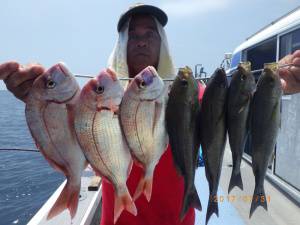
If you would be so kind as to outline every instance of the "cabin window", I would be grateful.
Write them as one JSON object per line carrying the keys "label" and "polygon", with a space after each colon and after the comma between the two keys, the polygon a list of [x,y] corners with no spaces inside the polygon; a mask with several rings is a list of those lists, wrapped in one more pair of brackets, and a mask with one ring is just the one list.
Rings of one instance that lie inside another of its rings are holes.
{"label": "cabin window", "polygon": [[280,59],[287,55],[292,53],[297,50],[300,49],[300,28],[281,36],[280,41],[280,50],[279,57]]}
{"label": "cabin window", "polygon": [[276,47],[277,43],[276,38],[272,38],[259,44],[252,48],[246,50],[245,55],[246,60],[251,62],[252,68],[252,70],[256,70],[264,68],[263,67],[264,63],[267,63],[276,62]]}
{"label": "cabin window", "polygon": [[[270,39],[269,39],[258,44],[251,48],[247,49],[242,52],[242,61],[250,61],[251,63],[251,67],[252,71],[254,70],[258,70],[263,69],[264,63],[267,63],[276,62],[276,53],[277,39],[278,38],[274,37]],[[251,137],[249,137],[246,143],[245,150],[244,152],[248,154],[248,155],[252,157],[251,146]],[[256,82],[257,82],[262,71],[258,71],[253,73],[255,77]]]}

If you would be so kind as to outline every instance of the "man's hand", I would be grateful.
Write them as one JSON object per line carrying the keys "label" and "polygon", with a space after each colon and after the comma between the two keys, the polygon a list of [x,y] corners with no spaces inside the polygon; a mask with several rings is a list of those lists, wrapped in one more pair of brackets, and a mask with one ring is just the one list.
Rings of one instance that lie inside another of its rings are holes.
{"label": "man's hand", "polygon": [[1,64],[0,65],[0,79],[3,79],[6,85],[7,89],[13,93],[17,98],[25,102],[30,89],[35,79],[45,71],[45,70],[41,65],[35,64],[30,65],[26,67],[23,67],[16,62],[11,61],[13,62],[9,62]]}
{"label": "man's hand", "polygon": [[279,69],[279,74],[281,77],[281,81],[284,94],[292,94],[299,93],[300,91],[300,50],[298,50],[291,54],[286,56],[279,61],[279,65],[288,64],[292,64],[296,66],[283,67]]}

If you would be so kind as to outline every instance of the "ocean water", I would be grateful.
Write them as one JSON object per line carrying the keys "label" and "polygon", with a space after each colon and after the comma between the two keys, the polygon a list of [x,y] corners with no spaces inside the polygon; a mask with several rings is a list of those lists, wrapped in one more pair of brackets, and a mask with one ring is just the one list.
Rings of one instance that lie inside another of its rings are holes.
{"label": "ocean water", "polygon": [[[62,182],[65,177],[60,173],[55,171],[47,162],[39,152],[29,152],[7,151],[0,150],[0,225],[19,224],[26,224],[40,208]],[[26,124],[24,109],[26,104],[16,99],[9,91],[0,90],[0,149],[14,148],[31,149],[36,149]]]}

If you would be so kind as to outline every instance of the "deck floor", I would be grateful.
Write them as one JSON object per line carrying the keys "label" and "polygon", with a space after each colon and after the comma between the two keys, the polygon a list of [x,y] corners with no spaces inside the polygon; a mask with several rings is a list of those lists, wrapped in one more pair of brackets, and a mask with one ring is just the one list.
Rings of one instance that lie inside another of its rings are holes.
{"label": "deck floor", "polygon": [[[248,224],[255,225],[295,225],[300,224],[300,208],[293,202],[277,189],[267,180],[265,180],[265,190],[267,199],[269,195],[268,204],[268,211],[265,211],[262,207],[258,207],[250,219],[249,218],[250,205],[251,205],[250,197],[252,196],[254,188],[254,177],[251,166],[247,162],[243,161],[241,166],[241,170],[244,188],[243,191],[238,188],[234,188],[228,196],[228,187],[232,169],[231,165],[232,163],[229,146],[227,143],[224,158],[223,165],[218,194],[219,194],[219,200],[222,196],[224,200],[219,202],[219,218],[214,214],[210,219],[208,224],[211,225],[227,224],[236,225]],[[196,220],[195,225],[200,225],[205,224],[205,220],[208,198],[208,185],[205,176],[204,166],[197,169],[195,181],[202,205],[202,212],[196,211]]]}
{"label": "deck floor", "polygon": [[[249,212],[251,203],[250,199],[253,193],[254,187],[254,177],[251,166],[247,162],[243,161],[241,166],[241,170],[244,187],[244,191],[237,188],[234,188],[228,196],[227,191],[232,169],[231,154],[228,144],[225,151],[223,165],[218,194],[219,194],[219,200],[221,196],[224,200],[219,202],[219,217],[213,214],[209,221],[208,225],[225,225],[223,224],[238,225],[250,224],[253,225],[295,225],[300,224],[300,208],[275,187],[267,180],[265,180],[265,189],[266,195],[270,197],[268,204],[268,211],[266,211],[261,207],[257,208],[251,219],[249,219]],[[94,193],[90,193],[83,190],[83,198],[80,202],[76,217],[75,217],[71,223],[69,214],[67,210],[51,220],[46,222],[45,218],[46,214],[49,210],[50,205],[46,203],[40,211],[40,215],[35,215],[41,219],[34,220],[37,222],[31,221],[33,225],[38,224],[51,224],[55,225],[60,224],[82,224],[82,219]],[[202,212],[196,211],[196,218],[195,225],[201,225],[205,224],[206,211],[209,193],[208,186],[205,175],[204,167],[197,168],[195,182],[202,206]],[[97,214],[97,218],[92,220],[91,225],[95,225],[99,224],[101,202],[96,210]],[[87,180],[83,177],[82,184],[83,186],[87,186]]]}

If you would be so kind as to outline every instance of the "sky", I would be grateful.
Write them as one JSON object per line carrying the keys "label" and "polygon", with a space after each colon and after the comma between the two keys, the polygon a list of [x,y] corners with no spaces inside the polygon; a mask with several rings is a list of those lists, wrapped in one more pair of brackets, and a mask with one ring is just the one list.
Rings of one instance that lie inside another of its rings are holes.
{"label": "sky", "polygon": [[[122,12],[138,1],[92,0],[21,0],[0,0],[0,64],[11,60],[15,60],[22,64],[38,62],[47,68],[60,61],[65,62],[71,72],[78,74],[87,74],[96,75],[107,65],[107,61],[117,39],[117,22]],[[219,66],[224,57],[224,53],[231,52],[248,37],[271,22],[300,5],[299,0],[165,0],[161,1],[144,1],[143,3],[150,4],[160,7],[168,14],[169,20],[165,28],[168,38],[170,50],[177,68],[187,65],[192,68],[199,63],[203,65],[209,75]],[[4,89],[4,85],[0,80],[0,89]]]}

